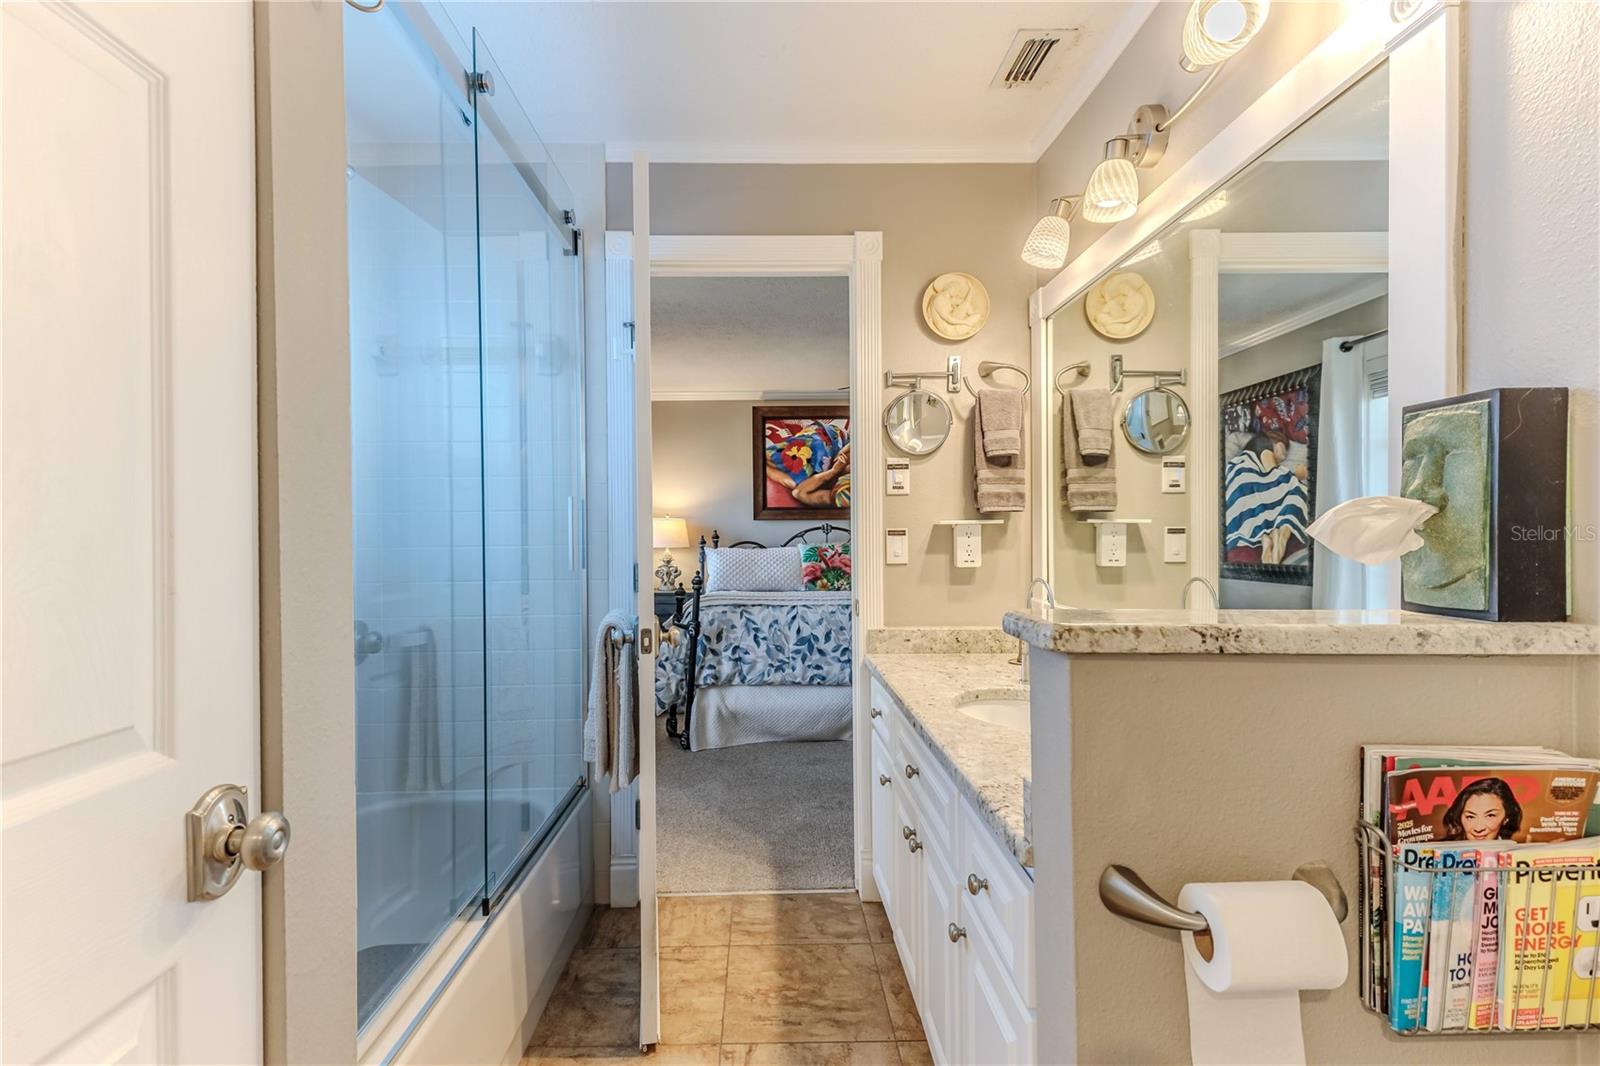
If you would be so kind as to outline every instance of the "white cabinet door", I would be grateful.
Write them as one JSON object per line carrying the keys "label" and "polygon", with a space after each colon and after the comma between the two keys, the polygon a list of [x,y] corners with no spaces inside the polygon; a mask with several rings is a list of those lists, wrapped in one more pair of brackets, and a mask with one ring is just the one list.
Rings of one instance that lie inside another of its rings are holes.
{"label": "white cabinet door", "polygon": [[959,1012],[961,969],[964,941],[951,941],[951,926],[958,926],[957,899],[955,892],[955,874],[944,853],[950,841],[926,847],[920,854],[923,858],[919,908],[923,933],[922,981],[918,991],[925,1032],[935,1061],[941,1063],[960,1061]]}
{"label": "white cabinet door", "polygon": [[903,847],[895,820],[895,783],[886,745],[875,730],[871,742],[871,777],[870,781],[872,869],[882,903],[892,926],[899,926],[900,919],[896,911],[899,889],[894,877],[896,844]]}
{"label": "white cabinet door", "polygon": [[918,818],[904,794],[895,794],[893,805],[894,816],[890,829],[890,852],[893,856],[892,882],[896,891],[895,908],[891,916],[897,948],[910,986],[920,1005],[920,980],[924,940],[922,926],[918,918],[921,899],[919,885],[923,875],[923,852],[920,839],[909,840],[904,837],[907,831],[915,831]]}
{"label": "white cabinet door", "polygon": [[961,1062],[989,1066],[1032,1063],[1036,1061],[1034,1050],[1034,1015],[1023,1003],[1020,995],[1009,981],[982,932],[969,927],[969,934],[962,944],[962,969],[961,980],[963,999],[960,1005],[962,1047]]}
{"label": "white cabinet door", "polygon": [[7,3],[0,7],[3,48],[3,386],[3,739],[3,964],[0,1059],[11,1061],[258,1063],[262,1055],[261,875],[247,871],[223,898],[187,902],[185,812],[216,784],[245,785],[257,812],[258,652],[254,99],[252,6],[244,3]]}

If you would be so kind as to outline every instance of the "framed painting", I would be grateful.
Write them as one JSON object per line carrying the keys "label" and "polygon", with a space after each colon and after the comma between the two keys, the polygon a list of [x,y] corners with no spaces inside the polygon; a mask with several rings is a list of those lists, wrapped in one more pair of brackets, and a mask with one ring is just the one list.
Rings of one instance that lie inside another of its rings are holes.
{"label": "framed painting", "polygon": [[1220,398],[1221,460],[1220,540],[1222,547],[1220,574],[1223,578],[1310,586],[1312,582],[1314,549],[1306,529],[1314,517],[1321,366],[1314,366],[1223,394]]}
{"label": "framed painting", "polygon": [[849,517],[851,488],[849,408],[840,404],[779,407],[753,407],[754,519],[759,520],[797,520]]}

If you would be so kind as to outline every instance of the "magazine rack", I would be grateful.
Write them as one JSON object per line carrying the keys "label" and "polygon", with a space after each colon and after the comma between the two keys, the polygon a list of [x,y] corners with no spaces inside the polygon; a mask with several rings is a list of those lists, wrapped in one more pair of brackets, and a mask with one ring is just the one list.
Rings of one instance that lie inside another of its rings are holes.
{"label": "magazine rack", "polygon": [[[1388,1005],[1393,992],[1390,958],[1398,872],[1427,886],[1427,899],[1432,900],[1437,878],[1444,875],[1450,883],[1442,887],[1452,904],[1459,899],[1458,892],[1472,891],[1476,878],[1458,870],[1445,871],[1402,861],[1386,835],[1376,826],[1358,822],[1355,833],[1360,859],[1358,943],[1363,975],[1375,970],[1381,974],[1376,1002],[1362,1004],[1389,1021]],[[1589,980],[1588,992],[1568,1001],[1553,1025],[1545,1021],[1552,978],[1547,974],[1542,983],[1537,1025],[1530,1021],[1513,1028],[1501,1028],[1496,994],[1493,1025],[1471,1028],[1471,1010],[1463,1023],[1433,1030],[1424,1027],[1391,1030],[1402,1036],[1482,1035],[1513,1035],[1517,1033],[1587,1032],[1600,1029],[1600,1024],[1591,1021],[1600,1002],[1600,916],[1591,916],[1580,926],[1584,893],[1575,890],[1570,913],[1554,914],[1560,875],[1528,886],[1530,904],[1548,908],[1554,918],[1566,920],[1576,942],[1567,955],[1574,970],[1568,980]],[[1583,879],[1600,880],[1594,864],[1556,865],[1540,867],[1542,872],[1571,876],[1581,886]],[[1381,869],[1385,890],[1380,914],[1373,916],[1373,874]],[[1408,990],[1420,1001],[1426,989],[1429,968],[1425,951],[1416,988]],[[1496,984],[1509,978],[1520,985],[1524,977],[1523,954],[1510,972],[1500,972]],[[1478,960],[1474,958],[1469,988],[1478,983]],[[1509,954],[1503,950],[1497,955],[1496,965],[1505,967]],[[1389,932],[1374,943],[1374,925]]]}

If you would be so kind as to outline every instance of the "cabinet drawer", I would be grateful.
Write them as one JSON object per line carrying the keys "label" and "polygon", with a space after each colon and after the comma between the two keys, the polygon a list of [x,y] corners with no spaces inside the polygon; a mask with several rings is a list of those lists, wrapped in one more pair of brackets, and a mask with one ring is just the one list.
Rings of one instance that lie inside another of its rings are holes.
{"label": "cabinet drawer", "polygon": [[954,809],[955,791],[950,777],[934,757],[912,724],[897,710],[893,731],[895,760],[898,779],[906,783],[906,790],[915,798],[930,822],[930,830],[938,827],[937,835],[949,853],[955,854]]}
{"label": "cabinet drawer", "polygon": [[963,909],[974,928],[973,935],[985,939],[1000,966],[1008,972],[1028,1007],[1036,1006],[1035,971],[1032,947],[1033,907],[1033,883],[1014,856],[1000,844],[975,808],[964,797],[959,803],[961,867],[957,870]]}
{"label": "cabinet drawer", "polygon": [[894,711],[895,705],[885,689],[877,679],[873,678],[869,687],[869,716],[874,736],[881,738],[887,752],[890,739],[890,731],[889,724],[891,715]]}

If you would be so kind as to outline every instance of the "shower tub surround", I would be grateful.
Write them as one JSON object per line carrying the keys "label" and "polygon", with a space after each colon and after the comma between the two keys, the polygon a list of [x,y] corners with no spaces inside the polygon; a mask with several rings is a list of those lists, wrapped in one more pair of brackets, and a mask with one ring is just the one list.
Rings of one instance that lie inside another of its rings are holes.
{"label": "shower tub surround", "polygon": [[[1600,754],[1600,629],[1587,625],[1481,622],[1399,612],[1061,610],[1006,614],[1002,628],[1030,645],[1031,797],[1037,980],[1053,1007],[1038,1012],[1038,1047],[1076,1049],[1076,1061],[1187,1061],[1187,1026],[1148,1022],[1188,1016],[1179,937],[1115,917],[1100,902],[1095,883],[1108,864],[1124,863],[1169,898],[1185,883],[1285,879],[1301,862],[1326,861],[1353,900],[1359,883],[1356,845],[1359,747],[1368,743],[1543,745],[1589,756]],[[1352,961],[1346,987],[1301,998],[1307,1061],[1505,1062],[1505,1040],[1442,1036],[1402,1041],[1362,1006],[1355,984],[1355,921],[1341,924]],[[1576,1036],[1515,1039],[1514,1058],[1525,1063],[1574,1061]]]}

